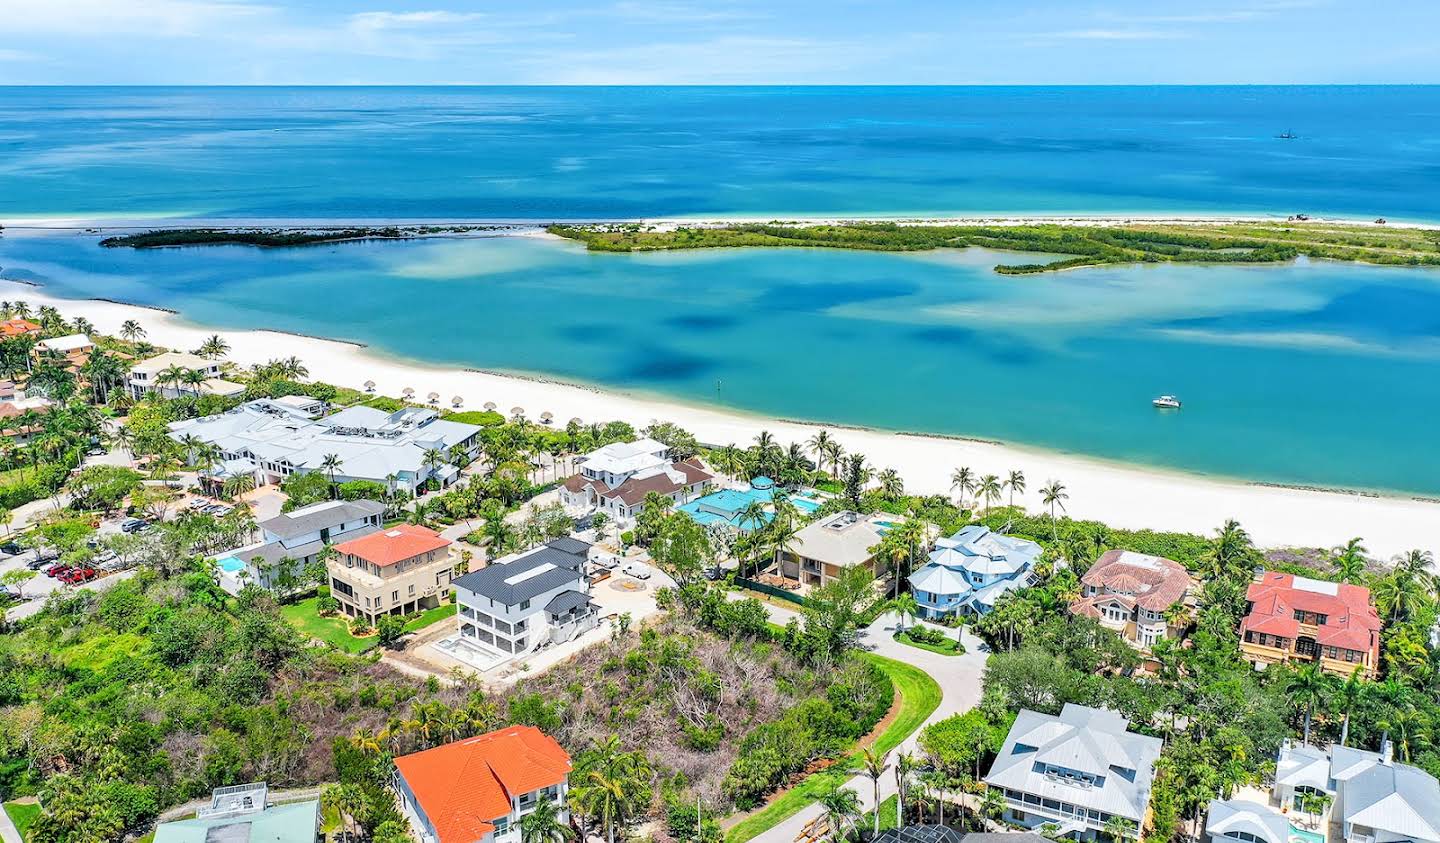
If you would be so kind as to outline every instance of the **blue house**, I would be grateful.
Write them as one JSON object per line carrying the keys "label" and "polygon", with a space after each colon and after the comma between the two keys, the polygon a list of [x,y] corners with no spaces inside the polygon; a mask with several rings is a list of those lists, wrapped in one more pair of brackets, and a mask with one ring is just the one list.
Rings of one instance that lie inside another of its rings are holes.
{"label": "blue house", "polygon": [[1004,593],[1030,585],[1033,568],[1043,549],[1033,541],[1005,536],[980,525],[971,525],[946,538],[939,539],[926,564],[908,578],[922,618],[939,619],[959,613],[987,614]]}

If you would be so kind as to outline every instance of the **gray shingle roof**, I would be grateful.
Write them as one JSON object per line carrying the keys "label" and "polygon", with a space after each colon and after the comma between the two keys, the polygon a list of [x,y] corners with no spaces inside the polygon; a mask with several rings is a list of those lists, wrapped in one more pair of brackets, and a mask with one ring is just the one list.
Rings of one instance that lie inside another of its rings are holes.
{"label": "gray shingle roof", "polygon": [[360,520],[368,516],[381,515],[385,509],[384,504],[369,500],[327,502],[306,507],[262,521],[258,526],[283,540],[327,528],[334,528],[344,523]]}
{"label": "gray shingle roof", "polygon": [[590,603],[590,595],[574,590],[567,590],[557,595],[545,606],[545,610],[553,615],[563,615],[577,608],[582,607]]}
{"label": "gray shingle roof", "polygon": [[[560,539],[507,561],[498,560],[477,571],[466,574],[454,580],[453,585],[493,600],[507,606],[515,605],[551,590],[580,580],[584,577],[581,572],[586,558],[583,553],[572,553],[565,549],[580,545],[588,552],[589,545],[575,540]],[[530,576],[522,576],[538,569],[544,569]]]}

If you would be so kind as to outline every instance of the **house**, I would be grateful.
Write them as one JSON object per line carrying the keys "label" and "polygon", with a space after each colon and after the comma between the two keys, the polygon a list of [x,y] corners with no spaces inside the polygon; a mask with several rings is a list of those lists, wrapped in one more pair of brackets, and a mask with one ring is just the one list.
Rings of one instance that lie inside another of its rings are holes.
{"label": "house", "polygon": [[618,525],[627,526],[633,523],[634,514],[651,491],[668,497],[678,506],[699,497],[713,477],[697,459],[671,460],[668,445],[645,438],[633,442],[605,445],[580,459],[580,471],[565,480],[560,491],[561,500],[568,510],[578,513],[602,512]]}
{"label": "house", "polygon": [[282,804],[269,803],[267,784],[260,782],[218,788],[213,791],[210,805],[199,809],[194,818],[160,823],[156,826],[153,843],[315,843],[319,838],[321,812],[319,802],[314,800]]}
{"label": "house", "polygon": [[532,726],[513,726],[396,758],[394,782],[402,809],[420,843],[520,843],[520,820],[543,799],[556,803],[559,822],[567,823],[570,815],[566,806],[571,759],[555,740]]}
{"label": "house", "polygon": [[29,335],[37,335],[43,331],[42,325],[26,319],[7,319],[0,322],[0,340]]}
{"label": "house", "polygon": [[1359,667],[1364,678],[1374,679],[1377,673],[1381,623],[1368,589],[1354,584],[1325,582],[1280,572],[1261,571],[1247,589],[1247,610],[1240,627],[1242,654],[1259,669],[1267,665],[1297,662],[1317,662],[1325,672],[1348,678]]}
{"label": "house", "polygon": [[286,559],[290,560],[290,576],[298,578],[309,564],[317,560],[324,547],[380,531],[386,506],[378,502],[369,500],[344,501],[340,500],[316,503],[260,522],[262,541],[226,553],[216,559],[222,589],[235,594],[248,582],[267,588],[277,587],[282,573],[279,566]]}
{"label": "house", "polygon": [[589,581],[584,571],[591,544],[570,538],[560,538],[535,549],[495,560],[485,567],[456,578],[451,584],[456,595],[459,639],[467,650],[478,651],[476,660],[491,666],[524,655],[543,645],[566,642],[598,625],[598,610],[589,595]]}
{"label": "house", "polygon": [[44,339],[36,344],[34,350],[38,359],[50,357],[63,361],[63,365],[72,370],[77,370],[86,364],[95,348],[93,341],[85,334],[74,334],[66,336]]}
{"label": "house", "polygon": [[1253,801],[1236,798],[1227,800],[1215,799],[1208,804],[1205,834],[1211,843],[1290,843],[1292,833],[1288,819],[1267,806]]}
{"label": "house", "polygon": [[[173,398],[183,395],[216,395],[227,397],[238,395],[245,391],[244,385],[221,379],[221,362],[182,352],[166,352],[157,356],[139,361],[133,365],[126,379],[133,397],[138,399],[151,392],[158,392],[163,398]],[[172,369],[199,372],[205,376],[205,380],[197,385],[168,382],[164,373]]]}
{"label": "house", "polygon": [[26,444],[33,435],[43,429],[40,424],[26,424],[22,421],[14,421],[29,413],[37,415],[49,413],[54,403],[46,398],[36,396],[0,401],[0,435],[9,437],[19,444]]}
{"label": "house", "polygon": [[456,561],[451,542],[432,530],[418,525],[400,524],[386,530],[367,534],[335,545],[336,557],[326,561],[331,593],[339,602],[341,610],[349,617],[363,617],[373,626],[379,617],[387,614],[404,615],[438,606],[440,597],[449,586]]}
{"label": "house", "polygon": [[1330,797],[1329,824],[1347,843],[1440,843],[1440,783],[1422,769],[1394,761],[1392,744],[1387,739],[1378,753],[1334,744],[1328,751],[1286,740],[1279,753],[1273,793],[1278,809],[1305,814],[1305,794],[1323,794]]}
{"label": "house", "polygon": [[1005,821],[1032,829],[1051,823],[1060,826],[1056,836],[1093,840],[1115,816],[1128,820],[1137,831],[1145,827],[1155,766],[1163,741],[1127,731],[1127,721],[1115,711],[1067,703],[1058,717],[1027,710],[1020,711],[985,779],[987,786],[1000,790],[1006,801]]}
{"label": "house", "polygon": [[170,423],[170,437],[185,442],[187,436],[216,446],[221,461],[209,470],[209,477],[219,481],[242,474],[254,476],[258,485],[278,483],[293,474],[320,472],[330,475],[327,456],[339,460],[332,474],[337,483],[363,479],[414,494],[430,481],[443,488],[459,479],[459,469],[450,462],[457,453],[468,459],[476,454],[481,427],[442,419],[436,410],[411,406],[391,413],[364,406],[350,407],[332,415],[316,419],[314,402],[261,399],[247,402],[221,414]]}
{"label": "house", "polygon": [[1081,596],[1069,605],[1071,613],[1093,618],[1142,649],[1147,649],[1159,640],[1177,635],[1181,628],[1172,629],[1167,618],[1167,609],[1184,601],[1193,583],[1185,568],[1174,560],[1123,550],[1110,550],[1100,556],[1081,578]]}
{"label": "house", "polygon": [[905,518],[885,513],[865,515],[846,510],[816,521],[804,527],[794,536],[792,548],[779,554],[780,574],[809,586],[821,586],[836,578],[846,569],[863,566],[874,576],[880,576],[887,568],[884,562],[878,562],[872,550],[883,538],[886,532],[896,527]]}
{"label": "house", "polygon": [[982,525],[969,525],[948,538],[939,539],[926,564],[908,578],[922,618],[939,619],[959,613],[987,614],[1004,593],[1030,585],[1032,571],[1043,550],[1036,542],[995,533]]}

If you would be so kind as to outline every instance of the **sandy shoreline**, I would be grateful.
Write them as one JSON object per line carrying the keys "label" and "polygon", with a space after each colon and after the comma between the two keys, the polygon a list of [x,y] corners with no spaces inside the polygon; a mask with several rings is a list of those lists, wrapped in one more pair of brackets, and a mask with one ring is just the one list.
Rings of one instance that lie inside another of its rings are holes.
{"label": "sandy shoreline", "polygon": [[[1333,546],[1360,535],[1374,554],[1387,557],[1416,547],[1433,548],[1440,519],[1440,502],[1252,484],[959,438],[876,431],[835,425],[826,427],[850,452],[864,453],[872,466],[897,469],[912,492],[949,493],[949,474],[963,464],[978,473],[1004,476],[1012,469],[1024,470],[1030,490],[1019,499],[1032,510],[1042,510],[1037,490],[1052,478],[1064,482],[1069,494],[1068,511],[1072,516],[1097,519],[1118,527],[1184,530],[1207,534],[1227,518],[1236,517],[1262,546]],[[224,331],[191,325],[178,315],[160,310],[106,301],[59,299],[24,284],[0,281],[0,296],[55,306],[68,317],[84,316],[105,333],[116,334],[123,320],[137,319],[157,345],[194,349],[208,336],[219,332],[233,347],[228,359],[241,366],[294,355],[304,361],[313,378],[358,389],[371,379],[381,394],[398,395],[408,386],[421,397],[436,391],[447,408],[453,395],[462,397],[464,409],[479,409],[493,401],[503,413],[521,406],[531,419],[549,411],[560,425],[575,416],[587,422],[620,419],[642,427],[654,420],[674,421],[706,442],[748,445],[761,430],[768,430],[782,443],[808,440],[821,425],[768,419],[736,412],[547,381],[397,360],[353,344],[273,331]]]}

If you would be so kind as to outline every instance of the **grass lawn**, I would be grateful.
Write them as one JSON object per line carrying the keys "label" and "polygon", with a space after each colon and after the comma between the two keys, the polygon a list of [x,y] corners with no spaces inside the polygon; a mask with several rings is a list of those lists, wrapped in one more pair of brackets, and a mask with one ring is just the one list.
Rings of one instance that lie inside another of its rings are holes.
{"label": "grass lawn", "polygon": [[357,654],[374,646],[378,641],[378,636],[374,635],[358,638],[350,634],[348,622],[343,615],[324,617],[320,616],[316,609],[318,597],[312,597],[295,603],[282,606],[281,611],[286,620],[305,634],[315,639],[332,644],[338,648],[352,654]]}
{"label": "grass lawn", "polygon": [[[896,818],[897,796],[891,795],[882,801],[880,808],[880,831],[897,827]],[[874,831],[874,812],[867,812],[857,823],[858,828]]]}
{"label": "grass lawn", "polygon": [[9,802],[4,804],[4,809],[19,832],[22,840],[28,838],[28,830],[42,812],[39,803],[21,803]]}
{"label": "grass lawn", "polygon": [[[942,695],[939,686],[929,675],[911,665],[865,652],[862,657],[874,662],[888,675],[900,696],[900,701],[888,725],[872,744],[873,750],[880,753],[888,752],[898,746],[923,723],[938,706]],[[726,836],[726,843],[743,843],[774,827],[818,799],[833,786],[842,784],[854,776],[860,765],[860,753],[858,749],[832,767],[808,777],[732,828]]]}
{"label": "grass lawn", "polygon": [[442,602],[439,606],[424,611],[406,623],[404,628],[406,632],[415,632],[447,618],[455,616],[457,609],[456,605],[448,602]]}
{"label": "grass lawn", "polygon": [[963,654],[959,647],[959,642],[953,639],[949,639],[943,644],[937,645],[912,639],[907,632],[897,632],[893,637],[897,641],[909,646],[948,656],[955,656]]}

